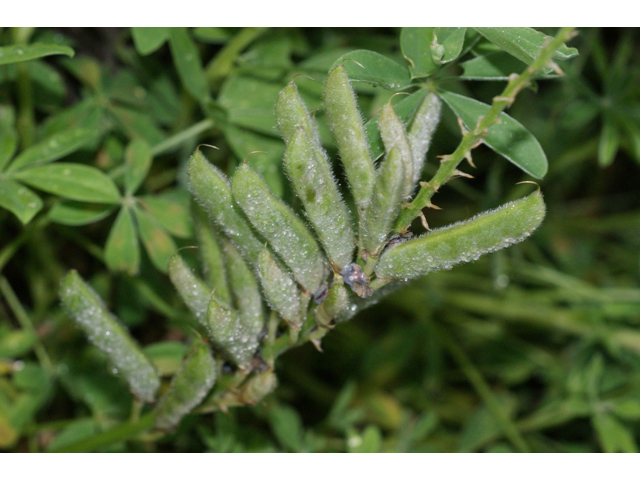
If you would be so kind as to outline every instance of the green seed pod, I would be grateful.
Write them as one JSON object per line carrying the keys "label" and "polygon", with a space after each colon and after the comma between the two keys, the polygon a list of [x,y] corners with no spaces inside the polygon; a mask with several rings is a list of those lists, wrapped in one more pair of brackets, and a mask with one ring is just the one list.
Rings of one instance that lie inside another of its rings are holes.
{"label": "green seed pod", "polygon": [[207,314],[208,326],[211,338],[215,346],[221,350],[228,358],[241,368],[245,370],[249,370],[253,356],[259,345],[257,337],[252,336],[246,330],[240,317],[236,311],[225,305],[214,297],[212,297],[209,306]]}
{"label": "green seed pod", "polygon": [[223,253],[220,247],[216,233],[214,229],[209,223],[208,219],[203,218],[202,209],[198,208],[194,215],[195,219],[195,232],[199,247],[199,252],[203,268],[205,279],[210,288],[216,292],[216,296],[227,303],[231,304],[231,298],[228,287],[227,282],[226,270]]}
{"label": "green seed pod", "polygon": [[192,352],[184,361],[181,368],[173,377],[170,387],[160,400],[155,410],[156,412],[155,419],[157,428],[167,430],[176,427],[182,418],[195,408],[204,398],[214,385],[216,374],[215,362],[206,343],[198,341]]}
{"label": "green seed pod", "polygon": [[396,147],[388,155],[378,169],[374,190],[371,202],[365,211],[363,223],[364,227],[361,231],[361,240],[363,248],[372,256],[378,256],[392,228],[400,210],[407,178],[405,172],[406,162],[401,150]]}
{"label": "green seed pod", "polygon": [[207,320],[206,316],[208,307],[212,293],[210,288],[199,278],[194,273],[177,252],[168,262],[168,273],[171,281],[177,290],[181,298],[196,318],[200,324],[207,327]]}
{"label": "green seed pod", "polygon": [[279,94],[276,100],[275,109],[275,113],[277,124],[283,139],[288,144],[296,129],[300,127],[310,134],[313,140],[318,147],[321,145],[317,126],[310,115],[303,100],[300,96],[295,82],[290,82]]}
{"label": "green seed pod", "polygon": [[284,166],[297,195],[301,199],[309,219],[332,264],[334,270],[339,271],[352,261],[355,244],[355,238],[351,227],[349,213],[333,178],[328,160],[323,152],[312,140],[305,129],[299,127],[292,136],[285,152]]}
{"label": "green seed pod", "polygon": [[200,151],[196,150],[189,162],[188,168],[189,180],[189,189],[199,203],[216,224],[220,226],[223,231],[241,250],[244,255],[252,262],[256,262],[263,245],[257,238],[244,218],[235,210],[231,192],[228,181],[225,175],[207,161]]}
{"label": "green seed pod", "polygon": [[317,323],[328,327],[337,315],[349,308],[349,295],[343,284],[335,283],[330,289],[325,301],[319,306],[315,310]]}
{"label": "green seed pod", "polygon": [[273,195],[262,178],[244,162],[237,170],[232,179],[231,186],[234,198],[256,229],[269,243],[292,271],[297,281],[309,292],[315,292],[325,277],[325,266],[320,249],[312,235],[302,221],[292,212],[290,208]]}
{"label": "green seed pod", "polygon": [[107,309],[100,297],[84,282],[76,271],[72,270],[62,280],[60,291],[60,296],[64,308],[85,333],[93,344],[105,353],[127,382],[134,395],[145,402],[152,402],[156,392],[160,385],[160,379],[152,364],[134,340],[120,323]]}
{"label": "green seed pod", "polygon": [[360,211],[368,204],[373,190],[375,175],[375,168],[370,156],[369,149],[362,120],[357,105],[355,96],[348,79],[344,66],[339,65],[329,73],[325,82],[323,97],[329,124],[335,138],[356,205]]}
{"label": "green seed pod", "polygon": [[440,269],[448,269],[459,263],[472,261],[484,254],[493,252],[524,240],[539,226],[545,216],[545,205],[539,191],[524,198],[505,204],[497,209],[480,214],[469,220],[461,222],[433,231],[422,236],[397,245],[383,252],[375,271],[379,277],[387,279],[412,279]]}
{"label": "green seed pod", "polygon": [[441,106],[442,102],[436,94],[428,92],[420,105],[414,117],[414,119],[408,131],[411,149],[414,161],[413,176],[413,185],[415,186],[421,178],[423,168],[428,150],[434,133],[440,119]]}
{"label": "green seed pod", "polygon": [[240,403],[247,405],[255,405],[267,395],[274,391],[278,384],[276,374],[272,371],[268,371],[256,375],[249,379],[246,383],[242,385],[239,397]]}
{"label": "green seed pod", "polygon": [[[378,123],[382,139],[388,155],[396,147],[399,151],[400,156],[404,169],[404,178],[402,192],[402,197],[409,197],[413,191],[414,181],[414,161],[407,132],[403,123],[390,102],[388,102],[381,108],[378,119]],[[376,185],[379,180],[379,174],[376,178]]]}
{"label": "green seed pod", "polygon": [[259,256],[258,271],[263,290],[266,298],[270,306],[274,310],[294,328],[299,328],[302,322],[301,313],[301,304],[300,293],[293,279],[286,271],[282,269],[266,247]]}
{"label": "green seed pod", "polygon": [[232,244],[228,241],[223,241],[223,248],[227,261],[227,270],[230,289],[234,298],[236,307],[242,323],[244,335],[257,339],[264,326],[264,321],[262,299],[259,286],[253,272],[245,262],[240,254]]}

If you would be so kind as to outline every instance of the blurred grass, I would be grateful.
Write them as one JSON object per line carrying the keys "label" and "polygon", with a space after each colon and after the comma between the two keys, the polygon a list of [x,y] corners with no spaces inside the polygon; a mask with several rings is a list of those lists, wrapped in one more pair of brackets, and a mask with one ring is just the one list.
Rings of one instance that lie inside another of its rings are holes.
{"label": "blurred grass", "polygon": [[[310,344],[287,353],[277,361],[279,388],[258,406],[187,417],[176,432],[163,436],[129,429],[137,413],[125,386],[60,311],[55,293],[58,279],[70,268],[77,268],[110,303],[141,343],[167,342],[167,347],[152,351],[155,362],[170,373],[183,352],[175,344],[184,339],[190,321],[167,281],[144,258],[140,276],[133,279],[107,273],[99,258],[108,229],[104,222],[77,228],[32,223],[23,230],[6,211],[0,211],[0,259],[8,251],[0,281],[0,449],[32,452],[76,447],[106,451],[230,451],[559,452],[637,451],[640,414],[640,75],[637,29],[584,29],[575,41],[581,55],[564,66],[567,75],[559,80],[539,81],[535,91],[521,93],[510,112],[538,138],[549,158],[550,172],[541,183],[549,215],[537,233],[526,242],[450,271],[432,274],[406,287],[326,335],[319,354]],[[397,55],[397,30],[331,29],[290,30],[273,45],[272,51],[246,49],[254,36],[265,32],[195,29],[203,57],[221,59],[204,65],[215,94],[227,75],[251,73],[269,81],[287,77],[294,64],[327,50],[366,48]],[[444,209],[428,220],[434,228],[521,196],[528,186],[513,186],[526,176],[482,146],[474,156],[474,180],[456,180],[441,191],[435,203]],[[40,31],[41,36],[65,34],[82,53],[106,60],[111,75],[148,74],[158,68],[158,56],[135,60],[127,30]],[[199,106],[179,94],[155,112],[161,132],[178,133],[204,120]],[[170,146],[159,158],[146,185],[149,192],[172,183],[194,145],[194,141]],[[68,87],[65,99],[47,96],[35,110],[37,123],[76,102],[88,87],[65,73]],[[449,111],[440,126],[428,159],[453,151],[459,130]],[[241,152],[228,133],[206,124],[201,131],[223,148],[214,160],[236,162]],[[462,86],[478,99],[488,101],[504,85],[472,82]],[[0,104],[13,102],[15,84],[0,80]],[[361,93],[361,102],[379,106],[383,94]],[[118,147],[101,150],[102,161],[116,163]],[[170,75],[165,90],[179,89],[179,79]],[[252,142],[270,142],[270,138],[253,134]],[[157,55],[166,60],[170,55],[166,46]],[[100,45],[112,38],[113,51]],[[282,65],[280,51],[291,61]]]}

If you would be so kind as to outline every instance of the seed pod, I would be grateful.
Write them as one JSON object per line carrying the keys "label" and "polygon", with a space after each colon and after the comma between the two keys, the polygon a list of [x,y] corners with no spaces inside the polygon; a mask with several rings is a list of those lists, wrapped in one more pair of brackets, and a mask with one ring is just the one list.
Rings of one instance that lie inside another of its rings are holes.
{"label": "seed pod", "polygon": [[233,309],[225,305],[214,297],[212,297],[208,307],[207,318],[208,326],[211,338],[217,348],[219,348],[228,358],[241,368],[245,370],[249,370],[253,356],[259,345],[257,338],[249,334],[244,326],[238,313]]}
{"label": "seed pod", "polygon": [[[410,196],[413,190],[414,182],[414,161],[408,136],[404,125],[391,103],[387,102],[381,109],[379,115],[378,122],[380,133],[388,155],[394,148],[398,148],[404,172],[404,178],[402,190],[402,197],[406,197]],[[376,185],[379,178],[379,174],[376,178]]]}
{"label": "seed pod", "polygon": [[335,138],[356,205],[360,211],[368,204],[373,190],[375,175],[375,168],[370,156],[369,149],[362,120],[357,105],[355,96],[348,79],[344,66],[339,65],[329,73],[325,83],[323,96],[329,124]]}
{"label": "seed pod", "polygon": [[263,245],[256,237],[249,225],[235,208],[229,184],[225,175],[207,161],[200,151],[196,150],[190,159],[188,167],[189,181],[189,187],[191,192],[210,217],[239,248],[250,262],[256,262]]}
{"label": "seed pod", "polygon": [[351,227],[348,209],[343,201],[332,175],[328,161],[324,153],[312,140],[305,129],[299,127],[292,136],[285,152],[284,166],[296,193],[302,202],[309,219],[333,266],[334,270],[339,271],[352,261],[355,244],[355,238]]}
{"label": "seed pod", "polygon": [[259,256],[258,271],[260,279],[265,296],[271,307],[274,310],[294,328],[298,329],[301,325],[301,308],[300,293],[293,279],[287,272],[282,269],[266,247]]}
{"label": "seed pod", "polygon": [[94,290],[84,282],[76,271],[72,270],[62,280],[60,291],[60,296],[64,308],[86,334],[91,342],[106,354],[122,376],[128,383],[131,390],[138,398],[146,402],[152,402],[156,392],[160,385],[159,376],[149,360],[134,340],[116,318],[109,312],[101,299]]}
{"label": "seed pod", "polygon": [[223,248],[227,261],[227,270],[229,282],[229,286],[239,315],[242,323],[244,335],[256,340],[264,326],[264,321],[262,299],[258,283],[253,272],[245,262],[240,254],[232,244],[228,241],[223,241]]}
{"label": "seed pod", "polygon": [[403,192],[406,185],[406,176],[405,172],[406,162],[400,149],[396,147],[388,155],[378,169],[374,190],[371,202],[366,209],[363,222],[364,227],[361,231],[361,242],[364,250],[374,257],[379,255],[394,224],[402,205]]}
{"label": "seed pod", "polygon": [[246,383],[242,385],[239,396],[239,399],[242,404],[249,405],[255,405],[267,395],[275,390],[278,384],[276,374],[272,371],[268,371],[266,372],[260,373],[250,378]]}
{"label": "seed pod", "polygon": [[201,279],[197,277],[177,252],[168,262],[168,273],[171,281],[177,290],[181,298],[196,318],[200,324],[207,327],[207,320],[206,315],[211,296],[211,290]]}
{"label": "seed pod", "polygon": [[411,149],[414,161],[413,176],[413,185],[415,186],[420,179],[428,150],[434,133],[439,122],[442,102],[436,94],[428,92],[420,105],[414,117],[414,119],[408,131]]}
{"label": "seed pod", "polygon": [[329,326],[336,316],[347,309],[349,306],[349,295],[343,284],[335,283],[329,290],[329,292],[324,302],[319,306],[315,310],[317,322],[324,326]]}
{"label": "seed pod", "polygon": [[539,226],[545,216],[545,206],[540,191],[523,198],[506,204],[497,209],[480,214],[469,220],[451,225],[387,249],[382,255],[375,271],[379,277],[389,279],[412,279],[440,269],[448,269],[456,264],[475,260],[484,254],[493,252],[524,240]]}
{"label": "seed pod", "polygon": [[181,368],[173,377],[170,387],[160,400],[155,410],[156,412],[155,419],[157,428],[166,430],[173,428],[179,424],[180,420],[201,402],[214,385],[216,374],[215,362],[206,343],[198,341],[193,351],[184,361]]}
{"label": "seed pod", "polygon": [[272,194],[263,179],[244,162],[237,170],[232,179],[231,186],[234,198],[259,233],[266,239],[293,273],[298,283],[309,292],[314,292],[325,277],[325,267],[321,251],[312,235],[301,220],[282,202]]}
{"label": "seed pod", "polygon": [[231,298],[227,283],[226,269],[224,261],[224,257],[214,228],[209,224],[209,220],[204,218],[202,209],[197,208],[195,215],[195,232],[199,247],[198,253],[200,254],[205,279],[209,287],[216,292],[216,296],[227,303],[231,304]]}
{"label": "seed pod", "polygon": [[280,92],[276,100],[275,109],[275,113],[277,124],[283,139],[288,144],[295,131],[300,127],[309,134],[318,147],[321,145],[317,125],[310,115],[304,102],[299,94],[296,84],[292,81]]}

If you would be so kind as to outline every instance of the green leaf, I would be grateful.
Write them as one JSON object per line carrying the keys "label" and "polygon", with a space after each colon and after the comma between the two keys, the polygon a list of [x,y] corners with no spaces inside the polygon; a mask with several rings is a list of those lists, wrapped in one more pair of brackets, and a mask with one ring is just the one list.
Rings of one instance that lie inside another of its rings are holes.
{"label": "green leaf", "polygon": [[128,274],[133,275],[137,273],[139,269],[140,257],[139,245],[136,230],[131,213],[128,207],[123,207],[118,214],[109,234],[105,247],[104,255],[106,264],[110,270],[127,272]]}
{"label": "green leaf", "polygon": [[18,136],[13,124],[13,115],[6,114],[6,119],[0,112],[0,170],[1,172],[13,156],[17,148],[18,142]]}
{"label": "green leaf", "polygon": [[161,47],[167,39],[169,35],[169,29],[166,27],[132,27],[131,32],[136,50],[142,55],[148,55]]}
{"label": "green leaf", "polygon": [[376,52],[368,50],[356,50],[344,55],[334,62],[330,71],[342,63],[351,81],[361,81],[369,83],[375,86],[379,86],[388,90],[397,91],[402,90],[411,84],[411,77],[408,70],[403,66],[392,60]]}
{"label": "green leaf", "polygon": [[54,161],[76,151],[93,140],[98,132],[99,122],[101,115],[99,111],[94,111],[84,123],[54,134],[45,140],[29,148],[16,157],[14,161],[9,165],[8,171],[14,171],[29,166],[47,163]]}
{"label": "green leaf", "polygon": [[55,204],[48,213],[49,219],[53,222],[70,226],[80,226],[85,225],[99,221],[107,217],[114,209],[114,205],[92,205],[84,203],[80,203],[71,201],[66,201]]}
{"label": "green leaf", "polygon": [[[543,178],[548,171],[548,162],[545,154],[536,138],[517,121],[505,113],[500,114],[500,123],[492,126],[484,139],[484,143],[493,150],[501,155],[528,174],[536,178]],[[476,100],[449,92],[438,92],[441,97],[457,115],[461,118],[467,129],[472,130],[481,116],[486,115],[491,107]]]}
{"label": "green leaf", "polygon": [[435,41],[435,28],[431,27],[406,27],[401,29],[400,41],[402,52],[404,56],[410,64],[411,78],[418,78],[428,76],[438,70],[439,65],[433,58],[430,48],[431,44]]}
{"label": "green leaf", "polygon": [[52,55],[65,55],[73,57],[75,53],[73,49],[65,45],[51,44],[35,43],[30,45],[16,45],[0,47],[0,66],[9,64],[22,62]]}
{"label": "green leaf", "polygon": [[18,358],[28,353],[38,341],[38,337],[35,332],[28,330],[15,330],[4,333],[0,333],[0,358]]}
{"label": "green leaf", "polygon": [[189,209],[190,198],[187,191],[181,189],[167,190],[161,194],[137,197],[138,200],[145,210],[157,220],[169,232],[173,235],[180,238],[190,238],[193,234],[193,229],[191,215]]}
{"label": "green leaf", "polygon": [[382,446],[382,435],[378,427],[374,425],[368,425],[361,435],[355,433],[350,436],[347,441],[349,452],[354,453],[378,453]]}
{"label": "green leaf", "polygon": [[118,203],[120,199],[120,194],[112,179],[97,168],[85,165],[72,163],[53,163],[55,164],[37,166],[17,172],[12,176],[36,188],[61,197],[79,201],[102,203]]}
{"label": "green leaf", "polygon": [[156,121],[151,115],[134,110],[120,107],[112,106],[110,110],[113,113],[120,124],[123,131],[130,139],[143,139],[153,147],[164,140],[165,136],[163,132],[158,126]]}
{"label": "green leaf", "polygon": [[62,281],[60,291],[60,297],[67,313],[71,316],[93,344],[105,353],[128,383],[130,388],[137,397],[146,402],[154,401],[155,393],[160,385],[160,380],[154,368],[135,341],[121,324],[107,309],[101,298],[82,279],[76,271],[71,271]]}
{"label": "green leaf", "polygon": [[442,56],[439,61],[442,63],[448,63],[456,59],[460,55],[465,41],[466,27],[435,27],[435,35],[437,44],[442,46]]}
{"label": "green leaf", "polygon": [[[459,78],[465,80],[486,80],[507,81],[510,74],[523,72],[526,67],[526,64],[505,52],[498,52],[477,57],[461,63],[460,66],[463,70],[462,74]],[[547,75],[539,75],[535,78],[548,78],[553,76]]]}
{"label": "green leaf", "polygon": [[[502,28],[486,27],[477,27],[476,30],[491,42],[528,65],[533,62],[544,45],[548,41],[553,38],[531,28],[521,27],[506,27]],[[553,55],[553,59],[561,61],[566,60],[578,55],[578,50],[575,48],[570,48],[563,44]]]}
{"label": "green leaf", "polygon": [[27,187],[19,183],[9,179],[0,179],[0,207],[4,208],[14,213],[23,224],[27,224],[43,206],[42,200],[32,191]]}
{"label": "green leaf", "polygon": [[274,114],[274,105],[280,89],[278,85],[266,82],[262,80],[246,76],[235,75],[228,77],[221,88],[218,100],[221,106],[226,108],[228,115],[228,120],[235,125],[243,127],[271,136],[278,136]]}
{"label": "green leaf", "polygon": [[268,417],[272,430],[281,445],[286,449],[293,452],[301,452],[305,451],[305,446],[303,440],[303,433],[304,433],[302,420],[296,410],[291,407],[283,405],[274,405],[269,411]]}
{"label": "green leaf", "polygon": [[201,62],[199,52],[197,46],[191,39],[186,28],[182,27],[170,28],[169,37],[169,43],[173,60],[179,76],[184,87],[197,101],[202,102],[206,100],[209,96],[208,85]]}
{"label": "green leaf", "polygon": [[600,136],[598,151],[598,162],[601,167],[607,167],[613,162],[620,146],[620,132],[615,122],[606,115],[605,118]]}
{"label": "green leaf", "polygon": [[134,139],[128,145],[125,152],[125,194],[130,195],[137,191],[147,175],[152,163],[152,158],[151,149],[148,143],[141,139]]}
{"label": "green leaf", "polygon": [[52,452],[60,450],[77,442],[89,439],[95,435],[100,431],[99,427],[95,419],[91,418],[83,418],[74,420],[63,428],[59,434],[55,437],[51,443],[47,445],[47,451]]}
{"label": "green leaf", "polygon": [[592,419],[592,423],[596,431],[600,443],[605,453],[637,453],[638,449],[633,435],[627,427],[612,416],[604,413],[597,413]]}
{"label": "green leaf", "polygon": [[165,231],[157,220],[141,209],[136,207],[134,210],[138,226],[140,237],[151,260],[158,270],[166,273],[169,260],[175,253],[177,248],[171,236]]}

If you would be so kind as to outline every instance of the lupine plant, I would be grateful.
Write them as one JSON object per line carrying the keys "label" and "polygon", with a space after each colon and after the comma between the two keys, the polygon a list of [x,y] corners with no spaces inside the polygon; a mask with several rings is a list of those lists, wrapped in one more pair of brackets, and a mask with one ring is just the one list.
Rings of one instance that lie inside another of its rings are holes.
{"label": "lupine plant", "polygon": [[[0,355],[18,358],[32,351],[40,363],[43,388],[32,390],[23,373],[13,396],[0,397],[0,437],[6,446],[16,443],[58,382],[73,396],[84,399],[97,423],[81,424],[92,432],[59,436],[50,450],[97,450],[137,436],[151,441],[168,437],[201,415],[243,406],[258,409],[273,396],[286,352],[309,343],[322,353],[324,337],[395,292],[416,292],[435,271],[449,270],[525,240],[542,224],[547,210],[538,181],[547,174],[547,157],[533,134],[506,112],[520,93],[562,76],[578,51],[566,45],[576,32],[560,28],[553,37],[529,28],[404,28],[398,31],[398,50],[333,49],[295,64],[289,59],[300,54],[281,32],[245,28],[233,36],[221,29],[132,29],[119,50],[119,59],[132,68],[113,78],[91,58],[75,57],[72,49],[44,36],[31,43],[31,31],[12,31],[13,46],[0,47],[1,82],[17,86],[19,108],[0,106],[0,206],[18,219],[25,230],[0,252],[0,267],[5,265],[33,231],[55,225],[109,272],[88,279],[75,270],[55,271],[64,318],[71,318],[93,346],[86,363],[99,368],[91,372],[60,367],[48,355],[7,280],[0,276],[0,290],[23,327],[15,348],[0,341]],[[439,192],[464,190],[478,162],[502,156],[525,175],[508,200],[495,198],[494,208],[438,228]],[[485,401],[497,425],[487,438],[504,436],[514,448],[525,452],[530,448],[450,335],[437,329],[455,360]],[[346,405],[355,394],[347,383],[328,416],[331,425],[346,432],[350,451],[380,449],[380,432],[372,427],[356,433]],[[280,444],[289,450],[314,450],[314,438],[293,431],[301,421],[290,409],[277,405],[266,415]],[[57,81],[42,58],[60,54],[59,65],[81,86],[82,98],[76,105],[48,118],[38,130],[36,119],[62,102],[55,94]],[[135,301],[143,301],[181,333],[177,341],[165,342],[129,329],[138,325]],[[121,399],[105,399],[90,388],[93,373],[103,382],[125,383],[133,399],[129,421]],[[606,119],[598,159],[606,167],[615,155],[623,127]],[[457,147],[436,156],[433,148],[446,126],[458,132]],[[452,292],[446,300],[476,312],[483,312],[480,299]],[[492,100],[486,104],[476,99],[463,84],[488,85]],[[202,43],[225,45],[207,65],[193,37]],[[165,47],[175,66],[174,79],[152,57]],[[621,429],[612,416],[594,412],[596,430]],[[111,282],[128,291],[119,306],[105,303]],[[154,292],[154,286],[168,278],[181,304]],[[28,89],[43,84],[50,93],[34,107]],[[606,450],[634,449],[626,433],[621,444],[609,442]],[[428,431],[438,422],[426,414],[414,429]],[[173,155],[185,157],[175,169],[158,166]],[[108,235],[93,237],[92,226],[107,224]],[[408,300],[401,306],[420,316],[420,305]],[[594,379],[602,367],[602,359],[588,363]],[[580,327],[560,320],[561,326],[574,334]],[[621,346],[630,345],[629,336],[617,338]],[[221,449],[225,439],[207,439]],[[175,82],[183,86],[183,99],[175,91]],[[461,442],[469,450],[480,440]]]}
{"label": "lupine plant", "polygon": [[[276,387],[275,359],[289,348],[310,341],[321,351],[321,339],[334,327],[407,281],[465,262],[524,240],[541,224],[546,211],[540,190],[465,221],[431,231],[422,209],[435,207],[430,198],[452,178],[470,176],[458,169],[464,159],[472,166],[471,149],[485,142],[535,176],[545,174],[544,155],[530,133],[502,111],[537,73],[551,71],[553,55],[575,53],[563,45],[571,30],[562,30],[554,40],[530,30],[479,29],[480,34],[529,65],[522,74],[511,74],[506,88],[490,107],[449,92],[438,92],[429,83],[411,94],[395,109],[393,96],[382,106],[376,119],[365,127],[351,83],[355,78],[382,84],[392,91],[412,88],[411,80],[424,78],[462,53],[466,29],[405,29],[401,40],[410,68],[384,64],[392,62],[371,51],[356,51],[336,60],[324,81],[323,102],[327,122],[334,137],[352,202],[346,203],[328,154],[322,146],[318,125],[292,81],[280,91],[275,102],[275,118],[285,146],[284,169],[304,212],[300,215],[274,194],[262,176],[244,161],[229,178],[207,160],[200,145],[188,162],[188,188],[208,218],[198,217],[202,273],[209,273],[208,282],[177,253],[168,261],[168,274],[196,321],[199,337],[152,412],[158,429],[174,428],[184,415],[196,408],[201,412],[255,403]],[[161,381],[150,362],[97,296],[74,271],[63,279],[60,295],[66,310],[110,358],[139,401],[154,403]],[[420,182],[425,158],[440,116],[441,97],[458,113],[463,136],[458,149],[441,158],[436,174],[427,182]],[[418,216],[427,232],[415,235],[408,229]],[[379,144],[371,146],[367,138],[379,137]],[[524,138],[510,146],[514,133]],[[362,69],[353,78],[347,72]]]}

